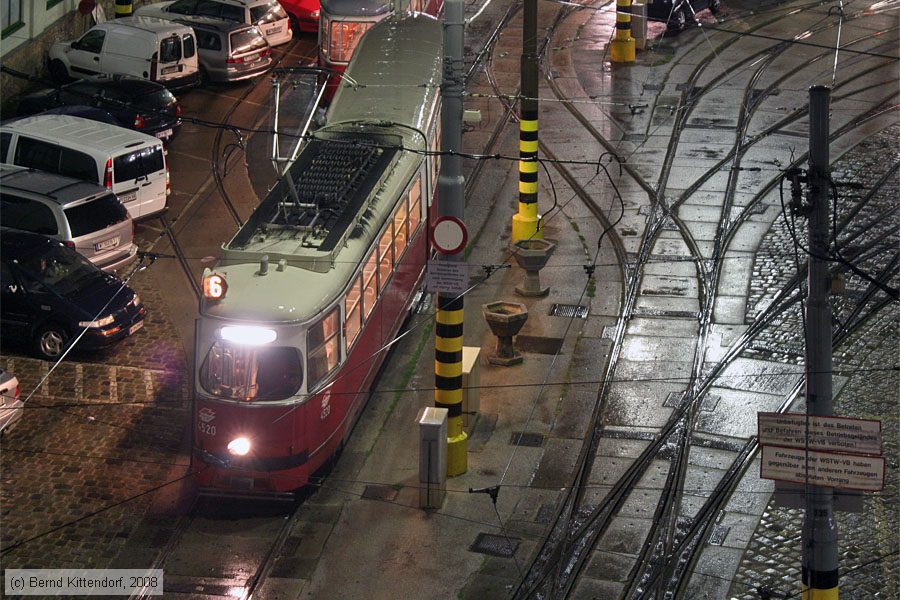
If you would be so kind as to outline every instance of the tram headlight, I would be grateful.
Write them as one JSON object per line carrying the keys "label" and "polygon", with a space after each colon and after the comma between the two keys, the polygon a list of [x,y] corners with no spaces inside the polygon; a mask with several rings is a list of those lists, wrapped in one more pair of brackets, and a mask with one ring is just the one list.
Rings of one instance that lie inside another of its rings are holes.
{"label": "tram headlight", "polygon": [[232,455],[239,456],[245,456],[250,451],[251,443],[249,439],[245,437],[239,437],[228,443],[227,448]]}
{"label": "tram headlight", "polygon": [[255,326],[226,326],[221,328],[219,334],[222,339],[235,343],[249,345],[262,345],[274,342],[277,336],[275,330],[263,327]]}

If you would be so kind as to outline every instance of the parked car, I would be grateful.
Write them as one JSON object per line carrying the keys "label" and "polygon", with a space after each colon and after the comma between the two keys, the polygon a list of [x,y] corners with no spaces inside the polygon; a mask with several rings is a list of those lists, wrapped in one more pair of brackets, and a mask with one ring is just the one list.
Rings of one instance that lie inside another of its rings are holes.
{"label": "parked car", "polygon": [[319,27],[320,5],[320,0],[280,0],[281,7],[287,12],[290,19],[293,31],[316,33]]}
{"label": "parked car", "polygon": [[195,86],[198,82],[198,61],[193,31],[189,27],[166,20],[139,17],[128,17],[100,23],[94,26],[77,40],[55,43],[50,47],[48,67],[52,78],[59,83],[67,82],[73,78],[94,80],[108,78],[114,75],[128,75],[161,83],[171,89],[180,89]]}
{"label": "parked car", "polygon": [[137,256],[137,247],[133,241],[133,222],[126,208],[111,191],[89,182],[33,169],[4,164],[0,166],[0,226],[47,235],[74,249],[103,270],[115,271],[131,263]]}
{"label": "parked car", "polygon": [[246,24],[259,26],[268,43],[273,47],[288,42],[292,37],[291,24],[287,13],[276,0],[174,0],[176,1],[160,2],[142,6],[135,11],[136,15],[166,19],[179,19],[191,16],[218,18]]}
{"label": "parked car", "polygon": [[0,368],[0,433],[6,433],[22,416],[24,404],[20,397],[19,382],[15,375]]}
{"label": "parked car", "polygon": [[650,20],[666,22],[669,31],[676,32],[682,31],[688,24],[695,21],[694,13],[709,8],[712,13],[716,13],[720,6],[720,0],[653,0],[647,7],[647,15]]}
{"label": "parked car", "polygon": [[211,82],[233,82],[252,78],[265,73],[272,65],[271,48],[257,26],[206,17],[189,17],[178,21],[189,25],[193,28],[197,37],[200,61],[201,85],[205,85]]}
{"label": "parked car", "polygon": [[170,189],[168,168],[162,143],[158,138],[116,126],[67,115],[36,115],[0,124],[0,162],[39,169],[93,182],[113,191],[126,207],[133,218],[143,218],[165,210]]}
{"label": "parked car", "polygon": [[[115,124],[151,135],[166,141],[170,140],[181,126],[181,106],[175,96],[162,84],[132,77],[117,77],[100,81],[81,80],[56,88],[48,88],[20,96],[15,102],[15,115],[27,116],[48,111],[58,114],[68,114],[102,121],[106,121],[103,115],[111,115]],[[88,111],[83,107],[92,107],[95,111]]]}
{"label": "parked car", "polygon": [[7,339],[17,339],[27,341],[36,355],[47,360],[57,360],[75,342],[78,349],[87,350],[105,348],[133,334],[143,326],[146,310],[138,295],[120,279],[101,270],[75,251],[56,240],[36,234],[0,228],[0,335]]}

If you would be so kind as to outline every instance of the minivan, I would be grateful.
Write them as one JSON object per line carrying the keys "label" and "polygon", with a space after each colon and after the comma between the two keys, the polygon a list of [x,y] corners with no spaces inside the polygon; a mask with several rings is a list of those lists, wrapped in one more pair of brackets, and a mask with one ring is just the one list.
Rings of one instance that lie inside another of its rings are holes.
{"label": "minivan", "polygon": [[126,209],[110,190],[89,182],[29,168],[0,164],[0,225],[14,229],[33,232],[51,237],[74,249],[103,270],[114,271],[129,265],[137,257],[137,248],[133,241],[133,222]]}
{"label": "minivan", "polygon": [[68,115],[37,115],[0,124],[0,162],[39,169],[92,182],[112,190],[128,210],[132,218],[137,219],[160,213],[166,208],[167,197],[170,193],[169,174],[162,142],[154,137],[117,126]]}
{"label": "minivan", "polygon": [[0,334],[7,339],[15,339],[27,341],[36,355],[46,360],[58,360],[73,343],[79,349],[88,350],[105,348],[133,334],[143,327],[146,310],[138,295],[120,279],[99,269],[81,255],[56,240],[36,234],[0,228]]}
{"label": "minivan", "polygon": [[196,16],[223,19],[258,26],[269,44],[273,47],[290,41],[293,35],[289,16],[277,0],[176,0],[140,6],[134,13],[164,19],[177,19]]}
{"label": "minivan", "polygon": [[56,43],[50,47],[48,67],[52,78],[61,84],[73,78],[86,79],[101,79],[111,77],[115,74],[123,74],[159,82],[171,89],[180,89],[195,86],[198,82],[198,59],[194,34],[190,27],[166,20],[143,17],[128,17],[97,24],[76,40]]}
{"label": "minivan", "polygon": [[210,82],[237,82],[261,75],[268,71],[272,64],[271,48],[257,27],[231,21],[201,17],[191,17],[180,20],[195,30],[199,50],[201,87]]}

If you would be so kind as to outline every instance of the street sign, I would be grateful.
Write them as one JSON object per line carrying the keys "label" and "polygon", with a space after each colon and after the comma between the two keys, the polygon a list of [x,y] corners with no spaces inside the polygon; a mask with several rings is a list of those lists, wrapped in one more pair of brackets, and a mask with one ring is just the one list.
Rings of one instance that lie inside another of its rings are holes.
{"label": "street sign", "polygon": [[832,453],[768,445],[763,445],[761,455],[760,478],[770,479],[828,487],[869,491],[878,491],[883,488],[885,467],[884,457]]}
{"label": "street sign", "polygon": [[436,250],[442,254],[451,255],[459,252],[464,249],[467,241],[467,231],[463,222],[458,218],[451,216],[442,216],[436,220],[431,232],[432,242]]}
{"label": "street sign", "polygon": [[765,445],[773,445],[857,454],[880,455],[882,447],[881,421],[877,420],[816,416],[797,413],[783,413],[761,412],[758,415],[758,433],[759,443]]}
{"label": "street sign", "polygon": [[428,261],[426,275],[426,289],[430,292],[435,292],[459,296],[469,288],[468,263],[434,260]]}

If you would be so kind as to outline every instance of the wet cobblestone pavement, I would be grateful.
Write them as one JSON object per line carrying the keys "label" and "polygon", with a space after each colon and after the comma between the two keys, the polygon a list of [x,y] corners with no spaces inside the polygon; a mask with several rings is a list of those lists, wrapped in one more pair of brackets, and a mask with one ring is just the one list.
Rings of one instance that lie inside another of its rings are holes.
{"label": "wet cobblestone pavement", "polygon": [[[900,542],[896,529],[900,518],[900,414],[897,401],[900,378],[898,372],[897,325],[900,320],[900,307],[892,302],[836,349],[833,368],[849,378],[834,400],[835,415],[881,420],[886,471],[884,490],[877,494],[866,494],[861,513],[837,512],[840,554],[840,592],[842,599],[896,598],[900,590]],[[896,218],[892,216],[900,190],[900,177],[896,169],[896,141],[900,135],[900,125],[882,131],[836,161],[831,175],[839,187],[839,216],[844,217],[866,198],[873,184],[886,177],[886,185],[853,217],[857,228],[865,229],[863,237],[853,240],[853,245],[861,248],[880,240],[883,247],[897,249]],[[799,597],[803,510],[781,507],[771,500],[755,530],[731,586],[729,597],[742,600],[760,599],[760,591],[769,591],[773,598]],[[755,317],[796,272],[792,240],[783,219],[779,219],[767,234],[755,263],[747,319]],[[799,306],[795,306],[757,338],[748,356],[803,364],[802,327]],[[853,274],[847,275],[847,295],[832,299],[835,320],[844,323],[868,284]],[[885,268],[892,252],[874,253],[861,263],[863,270],[873,275]],[[858,232],[850,231],[840,234],[842,241]],[[805,232],[805,224],[801,222],[798,231]]]}
{"label": "wet cobblestone pavement", "polygon": [[103,568],[111,565],[152,502],[152,493],[145,493],[185,473],[187,458],[179,454],[189,418],[189,399],[184,354],[174,328],[165,315],[161,292],[147,271],[133,277],[129,285],[139,293],[149,310],[143,330],[103,353],[73,354],[47,377],[51,364],[28,356],[15,347],[4,348],[0,363],[19,378],[22,398],[29,397],[24,414],[16,426],[3,436],[0,452],[2,463],[0,482],[0,544],[4,568]]}

